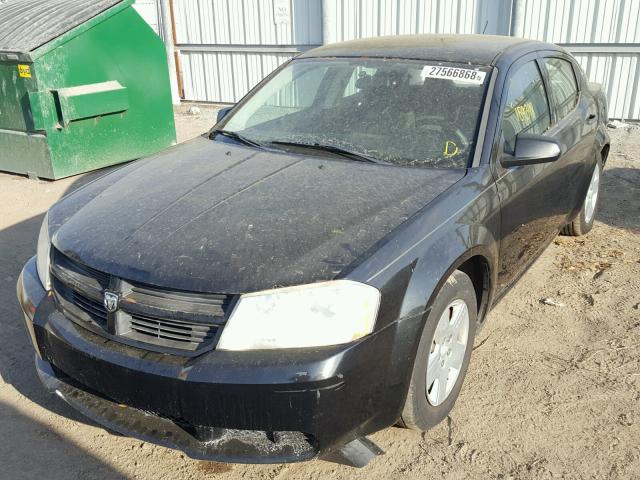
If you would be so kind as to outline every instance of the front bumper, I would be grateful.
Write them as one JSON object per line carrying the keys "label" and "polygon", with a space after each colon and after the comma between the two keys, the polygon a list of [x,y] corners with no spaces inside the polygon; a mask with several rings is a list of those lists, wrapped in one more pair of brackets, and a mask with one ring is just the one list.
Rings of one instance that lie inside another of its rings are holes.
{"label": "front bumper", "polygon": [[390,362],[396,337],[396,323],[354,344],[314,349],[242,352],[213,351],[194,358],[185,358],[142,350],[103,338],[67,320],[56,308],[53,298],[41,288],[33,259],[25,266],[18,283],[18,295],[23,308],[26,325],[37,353],[36,364],[43,383],[86,416],[111,429],[140,439],[182,450],[193,458],[239,463],[279,463],[301,461],[340,450],[346,444],[395,423],[404,400],[408,377],[388,374],[390,365],[398,372],[397,362]]}
{"label": "front bumper", "polygon": [[252,459],[257,462],[261,459],[283,462],[299,461],[313,458],[316,454],[314,447],[304,436],[296,432],[280,432],[270,437],[263,432],[223,429],[210,429],[210,439],[203,441],[172,421],[129,406],[117,403],[73,385],[73,381],[64,381],[54,370],[51,364],[36,357],[36,367],[38,375],[44,386],[88,418],[110,429],[131,437],[183,451],[193,458],[208,460],[213,459],[236,463]]}

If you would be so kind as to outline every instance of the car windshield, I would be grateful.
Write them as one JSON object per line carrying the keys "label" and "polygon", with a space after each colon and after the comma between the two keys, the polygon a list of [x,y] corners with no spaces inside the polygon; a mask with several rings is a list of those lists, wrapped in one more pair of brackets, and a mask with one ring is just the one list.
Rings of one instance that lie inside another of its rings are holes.
{"label": "car windshield", "polygon": [[230,136],[265,146],[297,150],[301,148],[352,157],[357,160],[385,162],[403,166],[450,168],[466,168],[474,149],[476,133],[488,77],[489,68],[438,62],[405,60],[332,58],[328,59],[298,59],[290,63],[240,105],[219,127],[224,130],[226,142]]}

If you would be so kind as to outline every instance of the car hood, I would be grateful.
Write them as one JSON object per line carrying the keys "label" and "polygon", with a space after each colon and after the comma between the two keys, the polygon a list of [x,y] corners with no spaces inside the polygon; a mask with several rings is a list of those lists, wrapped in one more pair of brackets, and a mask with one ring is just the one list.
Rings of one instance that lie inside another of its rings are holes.
{"label": "car hood", "polygon": [[153,157],[130,164],[85,186],[66,197],[51,209],[49,216],[53,244],[58,250],[90,267],[127,279],[154,285],[199,292],[238,293],[336,278],[361,257],[370,254],[375,244],[463,176],[465,171],[407,168],[287,154],[242,147],[198,138]]}

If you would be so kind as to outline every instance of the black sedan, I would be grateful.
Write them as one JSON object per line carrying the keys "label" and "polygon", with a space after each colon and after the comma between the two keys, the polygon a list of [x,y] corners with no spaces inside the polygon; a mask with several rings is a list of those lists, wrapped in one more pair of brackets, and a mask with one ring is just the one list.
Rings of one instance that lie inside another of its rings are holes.
{"label": "black sedan", "polygon": [[274,72],[233,108],[221,111],[217,125],[204,136],[109,173],[67,196],[50,209],[41,228],[37,255],[26,264],[18,283],[18,294],[36,354],[37,371],[46,386],[84,414],[114,431],[182,450],[194,458],[234,462],[292,462],[318,457],[360,466],[380,451],[365,435],[396,424],[424,432],[447,416],[460,392],[476,334],[491,308],[559,232],[580,236],[592,228],[599,197],[600,176],[609,150],[606,103],[600,88],[588,82],[574,58],[555,45],[506,37],[421,35],[370,39],[330,45],[304,53]]}

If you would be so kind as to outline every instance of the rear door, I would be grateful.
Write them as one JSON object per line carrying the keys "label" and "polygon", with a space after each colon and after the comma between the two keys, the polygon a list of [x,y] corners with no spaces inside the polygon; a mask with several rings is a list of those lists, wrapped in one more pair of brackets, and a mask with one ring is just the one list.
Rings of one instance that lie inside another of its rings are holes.
{"label": "rear door", "polygon": [[570,57],[559,52],[554,52],[543,57],[542,62],[546,76],[553,111],[556,123],[551,132],[561,144],[565,152],[566,174],[566,182],[570,192],[569,200],[571,205],[570,217],[576,214],[582,206],[585,191],[592,172],[593,164],[590,160],[595,158],[595,137],[597,125],[597,114],[594,103],[582,92],[579,71]]}
{"label": "rear door", "polygon": [[565,139],[567,134],[555,121],[542,62],[535,53],[522,58],[511,66],[508,72],[501,103],[501,120],[497,154],[494,160],[493,168],[501,204],[501,216],[500,269],[498,273],[498,290],[510,285],[525,268],[532,262],[566,222],[574,201],[571,176],[572,159],[563,154],[556,162],[503,168],[499,160],[514,155],[516,139],[519,134],[542,134],[557,139]]}

